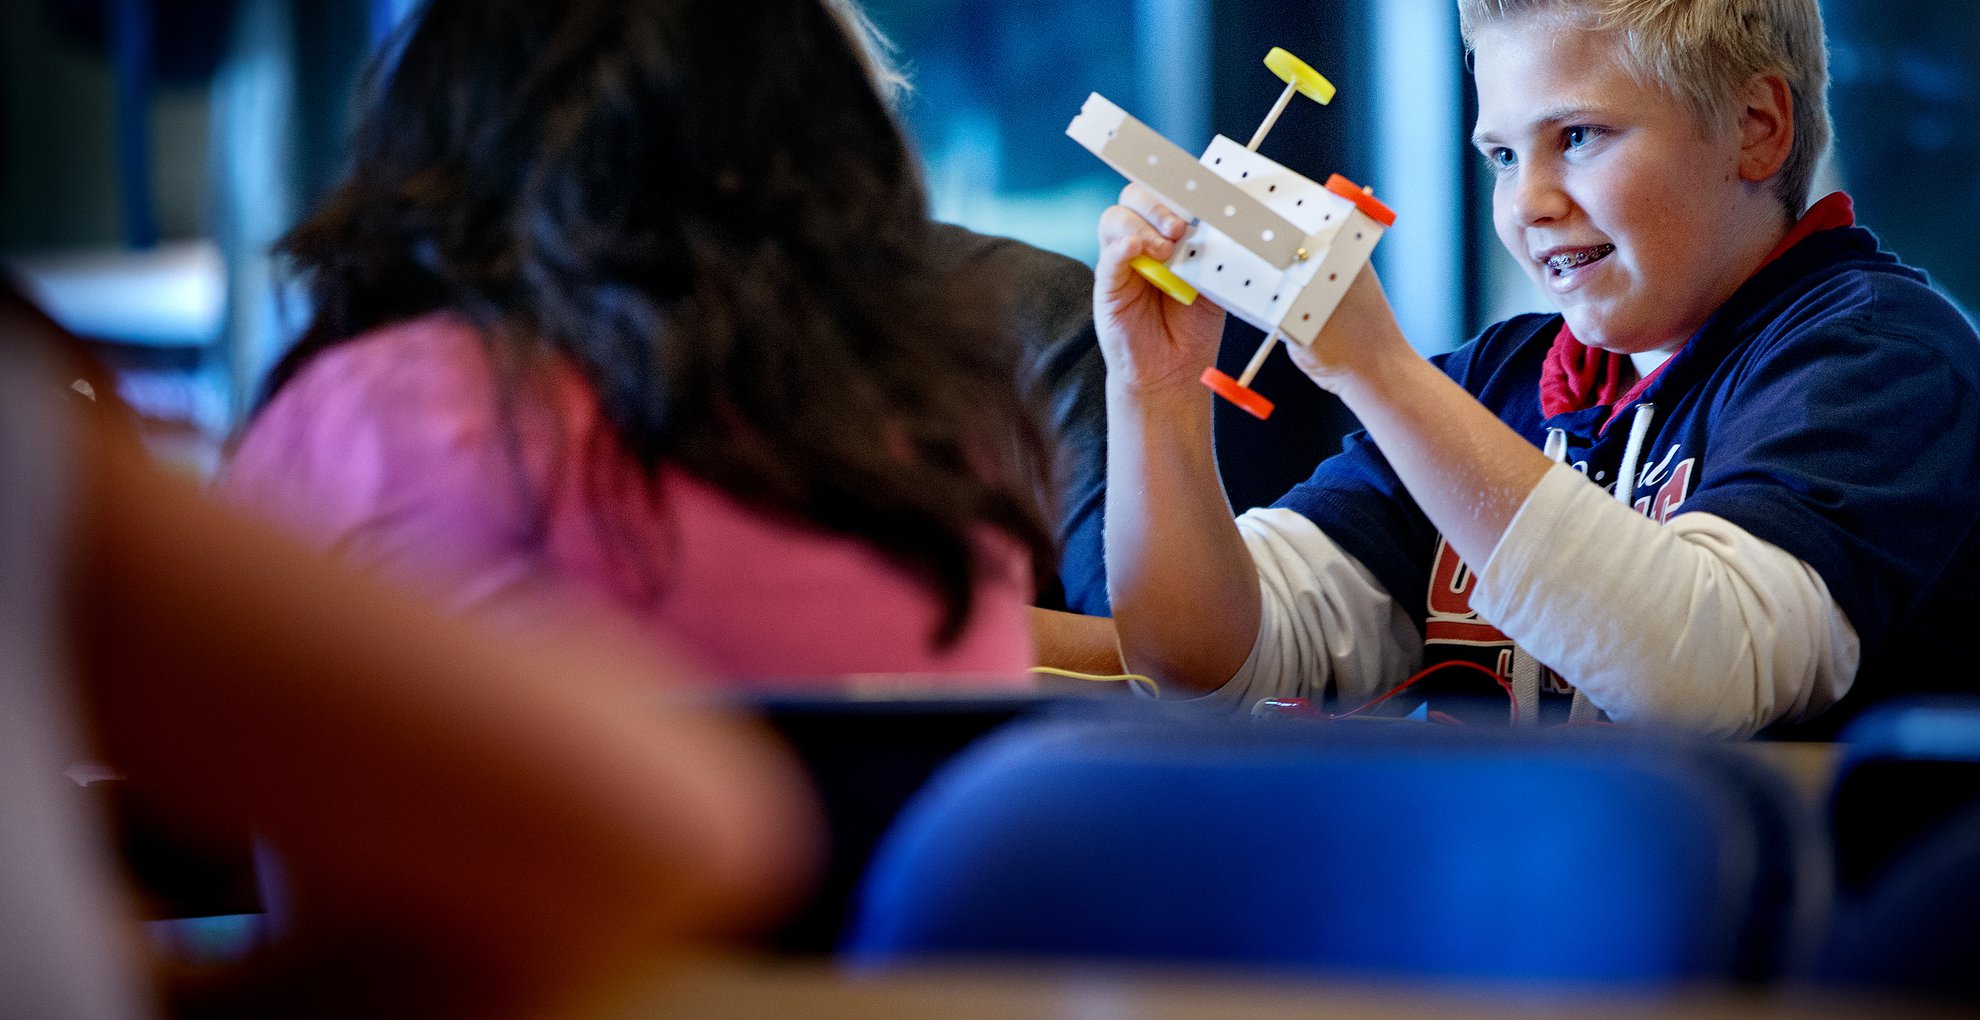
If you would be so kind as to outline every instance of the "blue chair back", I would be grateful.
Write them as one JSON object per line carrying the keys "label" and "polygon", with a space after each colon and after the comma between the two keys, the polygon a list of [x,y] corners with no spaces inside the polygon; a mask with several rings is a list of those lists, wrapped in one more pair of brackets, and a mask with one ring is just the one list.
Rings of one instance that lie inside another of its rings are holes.
{"label": "blue chair back", "polygon": [[[1130,720],[1022,724],[976,746],[935,778],[884,841],[869,875],[846,955],[855,964],[961,956],[1085,958],[1482,980],[1635,983],[1736,976],[1753,964],[1746,937],[1789,927],[1753,917],[1765,874],[1791,875],[1791,794],[1762,780],[1726,781],[1739,768],[1708,748],[1588,734],[1547,737],[1380,724],[1312,726]],[[1752,797],[1765,788],[1773,806],[1755,814]]]}
{"label": "blue chair back", "polygon": [[1980,920],[1980,802],[1958,811],[1891,861],[1877,882],[1841,914],[1817,975],[1820,980],[1896,998],[1941,1000],[1971,1008],[1980,1006]]}
{"label": "blue chair back", "polygon": [[1966,806],[1980,803],[1980,698],[1933,697],[1896,701],[1868,710],[1842,733],[1842,749],[1829,802],[1829,829],[1835,847],[1838,888],[1846,899],[1867,895],[1890,866]]}

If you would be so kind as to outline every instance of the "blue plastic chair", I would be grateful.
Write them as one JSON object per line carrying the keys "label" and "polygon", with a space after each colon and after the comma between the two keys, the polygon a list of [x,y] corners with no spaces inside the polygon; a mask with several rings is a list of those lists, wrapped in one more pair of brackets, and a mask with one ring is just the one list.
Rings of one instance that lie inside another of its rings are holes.
{"label": "blue plastic chair", "polygon": [[1155,721],[1020,724],[956,759],[908,808],[877,854],[844,955],[856,965],[973,956],[1136,961],[1480,981],[1654,983],[1741,976],[1777,953],[1748,941],[1789,932],[1788,913],[1807,900],[1796,861],[1809,827],[1786,788],[1718,749],[1596,734],[1540,736],[1390,725],[1270,726]]}
{"label": "blue plastic chair", "polygon": [[1892,861],[1878,882],[1840,917],[1818,975],[1822,980],[1906,999],[1934,999],[1980,1007],[1980,879],[1980,802],[1959,811]]}
{"label": "blue plastic chair", "polygon": [[1896,701],[1874,708],[1852,722],[1842,735],[1842,750],[1829,803],[1829,830],[1835,846],[1838,889],[1846,900],[1868,894],[1890,865],[1967,805],[1980,804],[1980,698],[1933,697]]}

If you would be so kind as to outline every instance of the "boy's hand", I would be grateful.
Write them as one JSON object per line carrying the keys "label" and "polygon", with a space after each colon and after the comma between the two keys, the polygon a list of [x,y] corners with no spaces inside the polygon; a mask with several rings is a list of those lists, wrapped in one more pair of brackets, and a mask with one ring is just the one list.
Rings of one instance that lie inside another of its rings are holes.
{"label": "boy's hand", "polygon": [[1160,261],[1169,258],[1189,225],[1185,219],[1158,203],[1151,192],[1139,184],[1129,184],[1120,195],[1120,204],[1105,211],[1099,225],[1100,252],[1094,295],[1095,325],[1112,384],[1143,395],[1199,388],[1199,375],[1215,361],[1221,338],[1225,312],[1203,297],[1185,307],[1143,279],[1128,263],[1143,254]]}
{"label": "boy's hand", "polygon": [[1364,265],[1342,298],[1340,304],[1310,345],[1304,346],[1290,342],[1283,344],[1296,365],[1320,387],[1337,393],[1357,375],[1370,371],[1380,358],[1397,354],[1414,354],[1401,330],[1372,266]]}

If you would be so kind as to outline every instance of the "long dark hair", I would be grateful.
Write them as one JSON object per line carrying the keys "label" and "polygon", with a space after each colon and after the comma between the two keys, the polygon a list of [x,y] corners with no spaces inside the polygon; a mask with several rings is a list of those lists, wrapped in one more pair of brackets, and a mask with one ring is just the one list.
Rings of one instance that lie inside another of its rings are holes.
{"label": "long dark hair", "polygon": [[262,404],[323,349],[392,322],[446,308],[477,324],[498,366],[561,355],[586,377],[625,450],[649,476],[663,464],[701,478],[757,509],[863,539],[939,593],[946,608],[936,641],[951,642],[967,619],[985,524],[1034,551],[1035,568],[1049,570],[1053,546],[1034,480],[1047,477],[1045,438],[1017,390],[1017,345],[967,301],[966,284],[934,269],[925,194],[905,142],[840,23],[820,0],[431,0],[388,67],[373,68],[348,174],[280,247],[307,280],[314,321],[271,374]]}

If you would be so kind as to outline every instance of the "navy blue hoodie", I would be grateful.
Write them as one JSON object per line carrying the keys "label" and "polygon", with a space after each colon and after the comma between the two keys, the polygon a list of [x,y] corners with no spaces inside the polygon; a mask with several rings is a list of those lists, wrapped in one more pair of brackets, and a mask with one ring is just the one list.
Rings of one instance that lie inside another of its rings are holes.
{"label": "navy blue hoodie", "polygon": [[[1612,491],[1630,430],[1623,424],[1640,402],[1655,407],[1630,502],[1660,521],[1682,512],[1710,512],[1801,559],[1817,571],[1861,638],[1860,672],[1847,697],[1815,724],[1774,730],[1824,735],[1872,701],[1896,694],[1932,690],[1980,690],[1980,646],[1967,638],[1968,591],[1980,585],[1980,339],[1950,302],[1931,289],[1923,274],[1901,264],[1860,227],[1817,231],[1750,278],[1625,408],[1604,405],[1548,416],[1539,399],[1542,368],[1564,320],[1558,315],[1524,315],[1493,326],[1459,350],[1434,359],[1447,374],[1537,447],[1552,429],[1566,433],[1566,460]],[[1459,565],[1373,443],[1362,433],[1277,504],[1305,515],[1370,570],[1399,604],[1429,617],[1433,596],[1445,599],[1436,616],[1447,624],[1451,585],[1469,590]],[[1493,666],[1497,653],[1486,643],[1445,641],[1426,633],[1426,664],[1456,657]],[[1590,619],[1588,627],[1628,626],[1627,620]]]}

